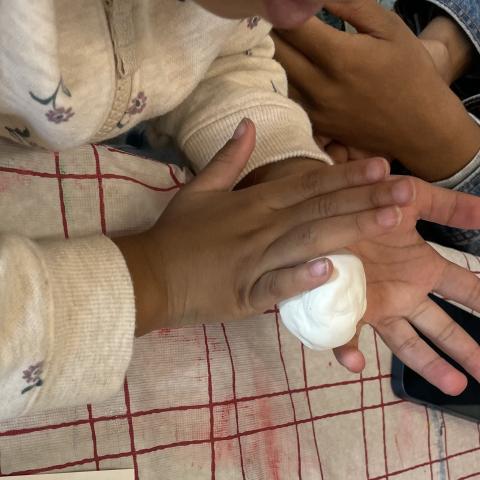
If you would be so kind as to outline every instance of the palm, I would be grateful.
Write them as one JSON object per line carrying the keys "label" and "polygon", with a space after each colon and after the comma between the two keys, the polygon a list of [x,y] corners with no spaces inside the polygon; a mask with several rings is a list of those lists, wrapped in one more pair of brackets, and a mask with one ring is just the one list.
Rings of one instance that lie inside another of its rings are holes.
{"label": "palm", "polygon": [[409,317],[417,312],[428,299],[428,294],[435,290],[448,262],[435,252],[420,236],[415,229],[414,222],[409,220],[402,225],[402,232],[397,231],[370,241],[364,241],[353,247],[352,251],[362,259],[366,273],[368,288],[368,309],[366,315],[367,322],[378,328],[384,323],[395,317]]}
{"label": "palm", "polygon": [[[466,378],[443,359],[419,336],[416,330],[420,331],[446,353],[453,358],[478,380],[480,379],[480,347],[441,309],[427,295],[434,292],[480,312],[480,282],[472,273],[453,264],[441,256],[419,236],[415,228],[418,217],[446,224],[474,228],[473,224],[478,222],[478,214],[472,216],[473,208],[479,200],[440,190],[433,190],[434,195],[420,183],[418,187],[417,203],[404,209],[404,217],[401,225],[396,231],[375,239],[358,243],[350,249],[362,259],[366,271],[368,308],[363,321],[372,325],[390,348],[402,361],[446,393],[458,394],[466,387]],[[352,370],[358,370],[362,362],[352,356],[352,347],[357,355],[357,337],[351,343],[336,350],[336,355],[340,362]],[[419,211],[419,205],[426,206]]]}

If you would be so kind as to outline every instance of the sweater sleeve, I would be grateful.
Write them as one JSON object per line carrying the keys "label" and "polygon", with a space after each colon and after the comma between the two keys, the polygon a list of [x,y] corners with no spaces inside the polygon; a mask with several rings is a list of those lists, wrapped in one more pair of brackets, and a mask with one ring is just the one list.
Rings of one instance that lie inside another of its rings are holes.
{"label": "sweater sleeve", "polygon": [[[328,155],[321,151],[313,139],[311,125],[307,115],[300,106],[287,97],[288,84],[285,72],[278,62],[273,59],[274,45],[268,34],[270,27],[261,19],[257,35],[245,35],[246,26],[242,23],[230,38],[218,58],[214,61],[202,82],[184,102],[172,112],[158,120],[154,129],[176,138],[178,144],[188,157],[195,171],[201,170],[227,141],[242,118],[248,117],[255,123],[257,131],[257,146],[243,176],[258,167],[284,159],[296,157],[306,157],[330,163]],[[259,19],[248,20],[253,23]]]}
{"label": "sweater sleeve", "polygon": [[0,419],[10,418],[37,411],[103,400],[117,392],[122,384],[132,351],[135,317],[133,291],[128,270],[121,254],[113,242],[101,235],[65,241],[34,242],[24,237],[9,235],[0,235],[0,390],[2,394],[0,405]]}

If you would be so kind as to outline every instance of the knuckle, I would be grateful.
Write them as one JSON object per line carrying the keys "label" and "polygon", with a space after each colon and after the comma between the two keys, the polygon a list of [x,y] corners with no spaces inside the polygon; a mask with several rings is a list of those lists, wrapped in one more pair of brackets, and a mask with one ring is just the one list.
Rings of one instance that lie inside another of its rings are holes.
{"label": "knuckle", "polygon": [[359,171],[358,166],[355,162],[349,162],[344,165],[344,178],[345,184],[347,187],[351,187],[357,185],[361,176],[361,175]]}
{"label": "knuckle", "polygon": [[416,334],[413,334],[403,341],[400,345],[398,349],[399,354],[407,354],[410,352],[414,352],[420,341],[420,337]]}
{"label": "knuckle", "polygon": [[437,341],[444,344],[448,342],[457,332],[459,327],[458,326],[454,321],[449,321],[445,327],[443,327],[437,335]]}
{"label": "knuckle", "polygon": [[425,364],[421,367],[419,372],[421,376],[425,378],[429,378],[437,369],[438,366],[444,362],[441,358],[437,356]]}
{"label": "knuckle", "polygon": [[338,210],[337,202],[333,195],[326,195],[319,198],[314,201],[314,215],[319,218],[326,218],[334,216]]}
{"label": "knuckle", "polygon": [[467,303],[471,305],[474,305],[478,303],[478,299],[480,298],[480,281],[476,281],[467,296]]}
{"label": "knuckle", "polygon": [[367,226],[362,214],[355,214],[354,217],[354,226],[356,234],[359,238],[363,237],[367,232],[368,230]]}
{"label": "knuckle", "polygon": [[278,275],[274,274],[272,274],[268,277],[267,284],[267,290],[270,296],[275,299],[280,297],[281,293],[281,287],[279,283]]}
{"label": "knuckle", "polygon": [[308,196],[319,191],[323,184],[323,175],[318,171],[309,171],[302,174],[300,178],[300,183],[301,189],[304,194]]}
{"label": "knuckle", "polygon": [[306,246],[310,245],[316,241],[316,233],[313,225],[311,224],[305,226],[300,230],[299,237],[299,241],[300,245]]}

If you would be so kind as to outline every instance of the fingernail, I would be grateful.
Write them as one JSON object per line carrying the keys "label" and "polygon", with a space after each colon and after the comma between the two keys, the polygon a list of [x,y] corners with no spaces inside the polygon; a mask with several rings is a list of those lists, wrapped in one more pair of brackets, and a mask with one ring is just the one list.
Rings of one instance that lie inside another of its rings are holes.
{"label": "fingernail", "polygon": [[395,226],[399,224],[401,219],[401,210],[397,207],[390,207],[379,210],[376,215],[378,224],[385,227],[391,227]]}
{"label": "fingernail", "polygon": [[368,181],[375,181],[380,180],[386,177],[388,172],[388,162],[382,160],[371,161],[367,167],[367,171],[366,176]]}
{"label": "fingernail", "polygon": [[247,127],[247,121],[245,117],[238,125],[233,134],[232,139],[238,140],[239,139],[245,134]]}
{"label": "fingernail", "polygon": [[327,259],[324,258],[310,263],[309,266],[309,270],[312,277],[321,277],[325,276],[328,272],[329,264]]}
{"label": "fingernail", "polygon": [[395,183],[392,188],[392,196],[395,202],[403,205],[409,203],[414,200],[415,192],[413,185],[409,180],[404,180]]}

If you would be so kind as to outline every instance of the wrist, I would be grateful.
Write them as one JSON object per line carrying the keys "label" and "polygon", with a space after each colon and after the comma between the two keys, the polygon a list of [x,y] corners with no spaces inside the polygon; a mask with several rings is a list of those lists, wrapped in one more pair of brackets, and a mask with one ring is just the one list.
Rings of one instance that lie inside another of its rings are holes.
{"label": "wrist", "polygon": [[[440,181],[451,177],[461,170],[473,159],[480,149],[480,128],[467,112],[459,100],[455,97],[456,102],[452,102],[451,108],[447,108],[438,113],[437,117],[439,121],[431,127],[429,132],[420,132],[417,136],[422,143],[408,147],[398,159],[403,164],[415,175],[427,181]],[[449,94],[454,95],[449,90]]]}
{"label": "wrist", "polygon": [[135,336],[138,337],[149,333],[161,327],[159,320],[164,318],[163,306],[167,304],[162,299],[161,291],[159,291],[157,280],[154,276],[151,268],[149,264],[145,248],[146,242],[146,233],[136,235],[121,237],[113,239],[123,256],[130,274],[134,291],[136,312],[136,321]]}
{"label": "wrist", "polygon": [[258,168],[253,171],[239,183],[238,188],[245,188],[249,186],[275,180],[288,176],[297,174],[301,172],[318,169],[320,167],[328,165],[321,161],[309,158],[296,157],[269,164]]}

